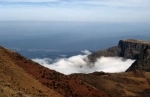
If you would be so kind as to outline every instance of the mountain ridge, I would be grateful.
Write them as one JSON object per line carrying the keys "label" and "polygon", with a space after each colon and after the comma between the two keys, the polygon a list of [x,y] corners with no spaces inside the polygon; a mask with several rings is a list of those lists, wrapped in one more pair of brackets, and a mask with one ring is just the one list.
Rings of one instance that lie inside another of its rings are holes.
{"label": "mountain ridge", "polygon": [[[9,50],[2,47],[0,47],[0,52],[3,52],[1,53],[0,54],[0,61],[2,65],[3,63],[7,64],[7,67],[5,69],[9,73],[8,77],[12,76],[11,75],[11,71],[14,72],[16,72],[13,67],[11,67],[9,72],[9,70],[6,69],[9,68],[10,63],[11,64],[14,64],[14,66],[20,68],[20,70],[24,70],[21,73],[30,75],[28,76],[32,76],[32,81],[36,81],[41,84],[41,88],[44,87],[49,89],[52,91],[48,94],[49,93],[45,93],[45,96],[43,95],[42,96],[34,94],[33,95],[29,94],[23,94],[25,95],[33,97],[68,97],[72,96],[73,97],[92,97],[92,95],[95,97],[108,97],[106,94],[99,89],[96,89],[89,85],[85,83],[81,80],[79,79],[75,79],[66,75],[60,73],[42,66],[26,58],[15,52],[13,52]],[[17,82],[20,83],[22,79],[16,78],[15,83]],[[8,82],[8,80],[6,78],[2,79],[6,82]],[[39,93],[43,93],[43,90],[39,90]],[[7,96],[9,97],[13,94],[11,93]],[[14,76],[15,78],[17,74],[15,73]],[[5,55],[8,58],[4,58]],[[0,73],[4,71],[1,67],[2,71]],[[22,86],[23,89],[26,86]],[[10,91],[10,89],[7,89],[7,91]],[[33,84],[33,88],[34,86],[36,84]],[[31,91],[32,93],[32,90],[29,90],[29,92]],[[3,94],[6,96],[8,95]],[[11,63],[8,62],[13,62]],[[5,77],[5,72],[4,75]],[[25,80],[26,81],[28,78]],[[32,84],[31,87],[32,89]],[[2,66],[4,66],[3,64]],[[22,76],[21,78],[23,78]],[[24,81],[23,79],[22,81]],[[47,94],[48,96],[46,96]]]}
{"label": "mountain ridge", "polygon": [[[100,58],[101,56],[110,57],[122,57],[126,59],[132,59],[136,60],[127,71],[130,71],[138,69],[145,71],[146,70],[150,71],[150,51],[149,53],[150,49],[150,43],[149,41],[139,40],[131,39],[127,39],[125,40],[120,40],[118,44],[118,46],[111,47],[105,50],[99,51],[92,54],[88,56],[88,57],[91,62],[95,62],[97,58]],[[140,63],[145,63],[145,66],[144,66]],[[144,68],[145,67],[147,68]]]}

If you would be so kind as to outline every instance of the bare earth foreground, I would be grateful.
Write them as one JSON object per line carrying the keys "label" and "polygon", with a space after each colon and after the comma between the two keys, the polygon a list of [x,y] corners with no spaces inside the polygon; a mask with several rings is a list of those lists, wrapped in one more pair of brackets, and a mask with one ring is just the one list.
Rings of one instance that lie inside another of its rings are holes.
{"label": "bare earth foreground", "polygon": [[89,74],[80,74],[64,75],[53,70],[51,70],[40,65],[26,58],[15,52],[13,52],[9,50],[2,47],[0,47],[0,97],[150,97],[150,72],[145,71],[141,70],[133,70],[128,72],[120,73],[111,73],[96,72]]}

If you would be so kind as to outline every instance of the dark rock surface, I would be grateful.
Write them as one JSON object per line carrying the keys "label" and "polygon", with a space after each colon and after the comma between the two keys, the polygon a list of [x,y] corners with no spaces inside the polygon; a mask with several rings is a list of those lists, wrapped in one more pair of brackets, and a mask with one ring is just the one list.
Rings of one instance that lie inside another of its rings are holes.
{"label": "dark rock surface", "polygon": [[118,46],[121,50],[120,55],[118,56],[130,59],[137,59],[139,54],[140,54],[145,51],[149,46],[150,48],[150,42],[143,41],[139,40],[127,39],[129,40],[120,40]]}
{"label": "dark rock surface", "polygon": [[101,56],[110,57],[122,57],[126,59],[134,59],[136,60],[127,71],[129,71],[133,70],[138,69],[146,71],[150,71],[150,42],[146,41],[138,40],[130,39],[126,39],[128,40],[120,40],[118,44],[118,46],[116,46],[109,48],[108,49],[96,52],[88,56],[88,57],[91,62],[95,62],[97,58],[100,58]]}
{"label": "dark rock surface", "polygon": [[127,70],[128,71],[132,71],[138,69],[139,70],[146,71],[150,71],[150,49],[147,49],[139,55],[137,59]]}
{"label": "dark rock surface", "polygon": [[110,57],[119,56],[119,55],[121,51],[121,49],[117,46],[113,46],[115,47],[108,48],[108,49],[96,52],[88,56],[88,57],[91,62],[95,62],[97,58],[100,58],[101,56]]}

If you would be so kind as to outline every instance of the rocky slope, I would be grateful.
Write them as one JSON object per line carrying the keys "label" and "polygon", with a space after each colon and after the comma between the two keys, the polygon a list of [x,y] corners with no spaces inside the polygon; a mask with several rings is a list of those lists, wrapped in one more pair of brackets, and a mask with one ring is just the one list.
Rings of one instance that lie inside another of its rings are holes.
{"label": "rocky slope", "polygon": [[99,89],[103,91],[110,97],[149,97],[150,93],[150,72],[144,72],[137,70],[136,71],[121,73],[109,73],[97,72],[89,74],[74,74],[69,76],[71,76],[78,79],[82,80],[88,84],[89,84],[97,89]]}
{"label": "rocky slope", "polygon": [[136,60],[132,65],[127,71],[130,71],[138,69],[142,70],[146,71],[144,70],[150,71],[150,42],[146,41],[138,40],[129,39],[125,40],[121,40],[119,41],[118,46],[116,46],[109,48],[105,50],[96,52],[88,56],[88,58],[89,58],[91,62],[95,62],[97,58],[102,57],[100,56],[111,57],[109,56],[113,57],[117,56],[118,57],[122,57],[128,59],[134,59]]}
{"label": "rocky slope", "polygon": [[0,97],[63,97],[62,95],[52,89],[49,88],[43,85],[39,81],[32,77],[32,75],[28,74],[23,68],[19,67],[11,57],[9,57],[9,54],[13,54],[14,53],[1,47],[0,48]]}
{"label": "rocky slope", "polygon": [[60,96],[67,97],[109,97],[99,89],[97,89],[82,81],[83,80],[73,78],[62,74],[44,67],[26,58],[15,52],[10,51],[2,47],[0,47],[0,66],[1,64],[0,73],[0,81],[3,83],[0,83],[1,87],[0,88],[0,97],[5,97],[3,96],[10,97],[17,97],[15,96],[22,97],[62,97]]}

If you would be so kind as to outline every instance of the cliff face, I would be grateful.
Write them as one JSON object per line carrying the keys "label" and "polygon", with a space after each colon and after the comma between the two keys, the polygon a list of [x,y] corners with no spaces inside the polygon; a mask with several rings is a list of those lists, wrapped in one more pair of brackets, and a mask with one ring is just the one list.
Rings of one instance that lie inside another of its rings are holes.
{"label": "cliff face", "polygon": [[118,46],[118,48],[122,49],[121,50],[120,54],[118,56],[130,59],[137,59],[139,54],[143,52],[149,47],[150,47],[150,46],[149,42],[138,40],[134,40],[128,39],[130,40],[120,40]]}
{"label": "cliff face", "polygon": [[138,56],[136,61],[126,70],[128,71],[132,71],[138,69],[139,70],[146,71],[150,71],[150,49],[146,49],[146,50],[139,54],[139,56]]}
{"label": "cliff face", "polygon": [[122,57],[128,59],[134,59],[136,60],[132,65],[127,71],[136,70],[134,69],[149,70],[150,72],[150,63],[149,59],[150,55],[149,51],[150,49],[150,42],[146,41],[136,40],[130,39],[126,39],[128,40],[120,40],[118,44],[118,46],[116,46],[109,48],[105,50],[96,52],[88,56],[88,57],[91,62],[95,62],[97,58],[101,57],[102,56],[109,57],[109,56],[113,57],[117,56],[118,57]]}

